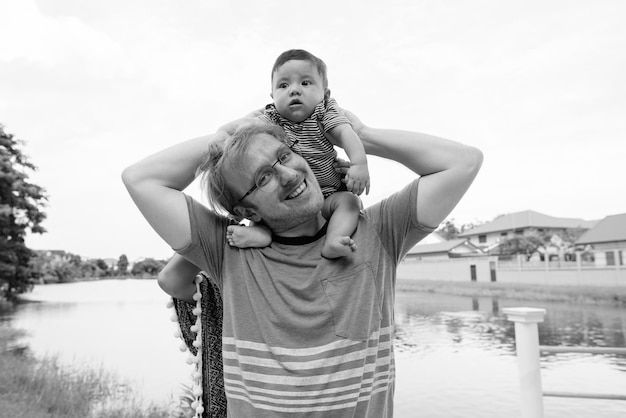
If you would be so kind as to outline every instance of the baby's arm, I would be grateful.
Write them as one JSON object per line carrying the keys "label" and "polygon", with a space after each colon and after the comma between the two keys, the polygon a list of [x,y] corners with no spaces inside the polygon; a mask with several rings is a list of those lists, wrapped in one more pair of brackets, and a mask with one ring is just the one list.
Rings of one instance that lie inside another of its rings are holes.
{"label": "baby's arm", "polygon": [[333,128],[328,132],[334,140],[334,143],[343,148],[350,160],[351,165],[347,172],[345,180],[347,189],[359,196],[364,190],[368,195],[370,186],[370,178],[368,169],[366,153],[363,144],[358,136],[349,124],[342,124]]}

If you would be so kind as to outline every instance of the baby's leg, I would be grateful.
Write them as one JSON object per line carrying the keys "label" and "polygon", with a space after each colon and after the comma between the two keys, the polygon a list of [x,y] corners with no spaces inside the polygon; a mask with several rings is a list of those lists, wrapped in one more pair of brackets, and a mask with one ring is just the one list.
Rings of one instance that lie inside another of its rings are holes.
{"label": "baby's leg", "polygon": [[361,208],[361,201],[357,196],[350,192],[336,192],[325,199],[324,205],[322,211],[323,216],[329,220],[325,241],[322,250],[322,256],[326,258],[336,258],[348,255],[357,249],[356,244],[350,237],[354,232],[358,223],[359,212]]}
{"label": "baby's leg", "polygon": [[227,238],[229,245],[239,248],[262,248],[271,244],[271,233],[267,227],[257,224],[255,225],[246,226],[236,225],[229,225],[227,228]]}

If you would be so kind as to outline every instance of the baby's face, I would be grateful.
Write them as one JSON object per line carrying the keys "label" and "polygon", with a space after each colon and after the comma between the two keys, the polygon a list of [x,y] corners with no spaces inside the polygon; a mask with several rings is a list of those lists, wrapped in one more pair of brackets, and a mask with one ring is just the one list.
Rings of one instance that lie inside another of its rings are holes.
{"label": "baby's face", "polygon": [[314,64],[308,61],[302,60],[290,60],[285,63],[274,72],[272,82],[272,98],[277,109],[280,114],[287,119],[294,122],[301,122],[307,118],[313,113],[315,106],[323,100],[325,91],[322,78]]}

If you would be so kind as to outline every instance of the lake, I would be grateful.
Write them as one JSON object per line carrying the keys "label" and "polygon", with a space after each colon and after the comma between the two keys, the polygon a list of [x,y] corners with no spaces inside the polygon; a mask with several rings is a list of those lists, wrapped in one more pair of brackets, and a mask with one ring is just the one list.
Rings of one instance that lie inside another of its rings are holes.
{"label": "lake", "polygon": [[[546,320],[539,324],[540,345],[626,346],[626,310],[608,306],[537,302],[455,296],[412,292],[398,292],[396,299],[396,418],[520,417],[518,371],[514,348],[514,327],[501,313],[502,308],[524,306],[546,308]],[[63,363],[112,371],[133,385],[144,400],[164,404],[179,393],[181,384],[189,384],[190,366],[185,363],[186,355],[178,350],[179,341],[173,337],[174,325],[170,320],[170,312],[165,306],[168,298],[159,288],[156,281],[127,279],[38,286],[26,297],[31,301],[1,315],[15,328],[24,330],[29,334],[23,339],[37,356],[54,355]],[[553,354],[542,357],[542,377],[544,390],[622,394],[626,396],[626,357],[616,355]],[[622,418],[626,416],[626,401],[555,398],[544,398],[545,418]]]}

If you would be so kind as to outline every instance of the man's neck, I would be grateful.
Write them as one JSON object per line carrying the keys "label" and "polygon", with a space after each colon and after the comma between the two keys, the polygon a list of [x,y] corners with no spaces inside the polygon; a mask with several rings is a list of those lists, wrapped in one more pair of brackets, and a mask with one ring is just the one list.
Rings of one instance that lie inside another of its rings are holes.
{"label": "man's neck", "polygon": [[322,229],[326,222],[325,218],[322,215],[320,211],[316,216],[305,222],[295,226],[286,230],[280,230],[272,229],[272,233],[274,236],[290,238],[301,237],[310,237],[315,235]]}

